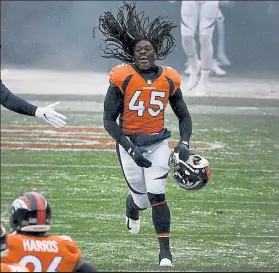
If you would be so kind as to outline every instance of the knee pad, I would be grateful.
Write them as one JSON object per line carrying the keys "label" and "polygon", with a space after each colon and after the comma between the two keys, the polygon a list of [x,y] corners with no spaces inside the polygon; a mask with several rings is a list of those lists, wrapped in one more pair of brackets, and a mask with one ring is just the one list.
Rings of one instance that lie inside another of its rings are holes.
{"label": "knee pad", "polygon": [[151,205],[151,206],[157,203],[165,202],[165,194],[157,194],[149,193],[148,191],[147,196],[148,194],[149,201]]}

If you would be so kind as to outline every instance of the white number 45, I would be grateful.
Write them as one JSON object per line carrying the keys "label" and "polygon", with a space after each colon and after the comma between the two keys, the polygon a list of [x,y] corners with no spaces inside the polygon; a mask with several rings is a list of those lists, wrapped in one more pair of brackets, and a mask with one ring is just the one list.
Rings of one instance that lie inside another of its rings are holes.
{"label": "white number 45", "polygon": [[[155,117],[156,116],[163,110],[164,106],[163,102],[161,100],[157,99],[157,97],[164,98],[166,93],[161,91],[153,91],[151,92],[150,101],[149,105],[159,106],[159,109],[155,110],[152,110],[154,109],[150,107],[148,108],[147,109],[150,115]],[[137,115],[141,117],[143,116],[145,108],[146,108],[143,100],[138,100],[140,96],[143,91],[141,90],[137,90],[139,91],[136,91],[130,101],[129,105],[129,109],[133,111],[137,111]]]}

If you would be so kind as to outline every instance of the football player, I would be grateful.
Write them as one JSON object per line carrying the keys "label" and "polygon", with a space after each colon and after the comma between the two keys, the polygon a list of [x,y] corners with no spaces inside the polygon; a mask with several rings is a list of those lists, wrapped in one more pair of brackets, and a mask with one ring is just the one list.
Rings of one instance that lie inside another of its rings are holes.
{"label": "football player", "polygon": [[[197,95],[206,96],[207,94],[206,87],[210,71],[212,66],[213,52],[212,39],[219,8],[219,1],[182,1],[181,8],[181,29],[182,45],[188,60],[191,73],[188,82],[188,89],[191,90],[197,86]],[[199,23],[200,60],[201,58],[201,64],[199,61],[195,39],[196,28]]]}
{"label": "football player", "polygon": [[57,102],[53,104],[49,105],[45,107],[38,107],[15,95],[3,84],[1,79],[1,105],[8,109],[12,111],[23,115],[34,116],[44,121],[45,122],[50,124],[57,128],[63,127],[66,125],[66,121],[67,117],[55,111],[53,108],[61,102]]}
{"label": "football player", "polygon": [[12,209],[10,222],[12,233],[7,234],[7,243],[9,248],[9,252],[1,261],[5,263],[17,263],[28,268],[32,272],[96,272],[96,270],[88,263],[83,260],[81,251],[78,247],[76,242],[68,236],[64,235],[52,235],[47,233],[51,228],[51,207],[49,203],[42,194],[35,192],[26,192],[17,197],[12,203]]}
{"label": "football player", "polygon": [[[160,248],[159,261],[159,266],[173,266],[172,257],[169,241],[170,235],[171,216],[166,197],[166,185],[169,167],[168,160],[171,152],[168,141],[172,133],[165,128],[165,113],[168,102],[179,121],[180,140],[175,149],[184,160],[188,159],[190,154],[189,147],[189,142],[192,132],[192,121],[187,107],[183,99],[180,87],[181,79],[177,71],[170,67],[156,65],[154,60],[162,60],[170,53],[174,43],[174,38],[171,34],[171,30],[175,27],[172,23],[157,17],[147,25],[149,18],[144,16],[144,12],[137,13],[135,3],[126,3],[119,10],[116,17],[110,12],[106,12],[99,19],[99,29],[105,37],[106,48],[104,50],[104,57],[117,59],[125,62],[113,68],[109,74],[109,80],[110,84],[104,102],[104,114],[103,118],[105,130],[115,139],[118,158],[130,193],[127,197],[126,204],[126,225],[130,233],[138,233],[140,229],[139,212],[151,206],[153,225],[158,238]],[[119,124],[116,122],[119,116]]]}
{"label": "football player", "polygon": [[[219,7],[216,24],[217,26],[216,31],[217,29],[217,34],[216,55],[216,59],[213,58],[210,73],[210,75],[222,76],[226,76],[227,72],[219,66],[228,66],[231,64],[225,52],[225,34],[224,17]],[[186,64],[187,67],[184,72],[187,76],[191,74],[191,68],[192,67],[188,66],[188,61]],[[223,2],[225,1],[221,1],[221,5]]]}
{"label": "football player", "polygon": [[1,223],[1,236],[0,240],[1,252],[1,272],[29,272],[29,270],[25,267],[18,264],[13,263],[13,264],[2,263],[2,257],[5,257],[8,253],[8,249],[6,241],[6,231],[3,225]]}

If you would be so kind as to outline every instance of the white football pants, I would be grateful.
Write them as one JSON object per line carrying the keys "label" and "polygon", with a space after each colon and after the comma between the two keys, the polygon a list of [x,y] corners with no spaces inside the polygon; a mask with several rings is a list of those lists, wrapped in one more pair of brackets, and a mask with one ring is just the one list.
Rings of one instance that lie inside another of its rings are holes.
{"label": "white football pants", "polygon": [[117,144],[117,152],[119,161],[122,168],[125,179],[129,188],[135,204],[140,208],[144,209],[150,206],[149,200],[147,194],[147,192],[155,194],[164,194],[166,190],[166,184],[169,167],[168,162],[171,152],[168,143],[168,138],[160,143],[149,146],[142,147],[152,152],[143,154],[146,158],[152,162],[152,166],[149,168],[144,168],[137,166],[137,165],[129,154],[125,151],[123,147]]}

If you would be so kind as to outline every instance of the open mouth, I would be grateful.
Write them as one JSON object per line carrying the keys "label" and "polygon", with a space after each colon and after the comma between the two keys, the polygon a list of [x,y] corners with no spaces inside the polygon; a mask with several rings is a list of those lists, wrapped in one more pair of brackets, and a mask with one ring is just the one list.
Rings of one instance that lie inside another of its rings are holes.
{"label": "open mouth", "polygon": [[149,60],[146,56],[142,56],[141,58],[140,56],[140,62],[145,63],[149,61]]}

